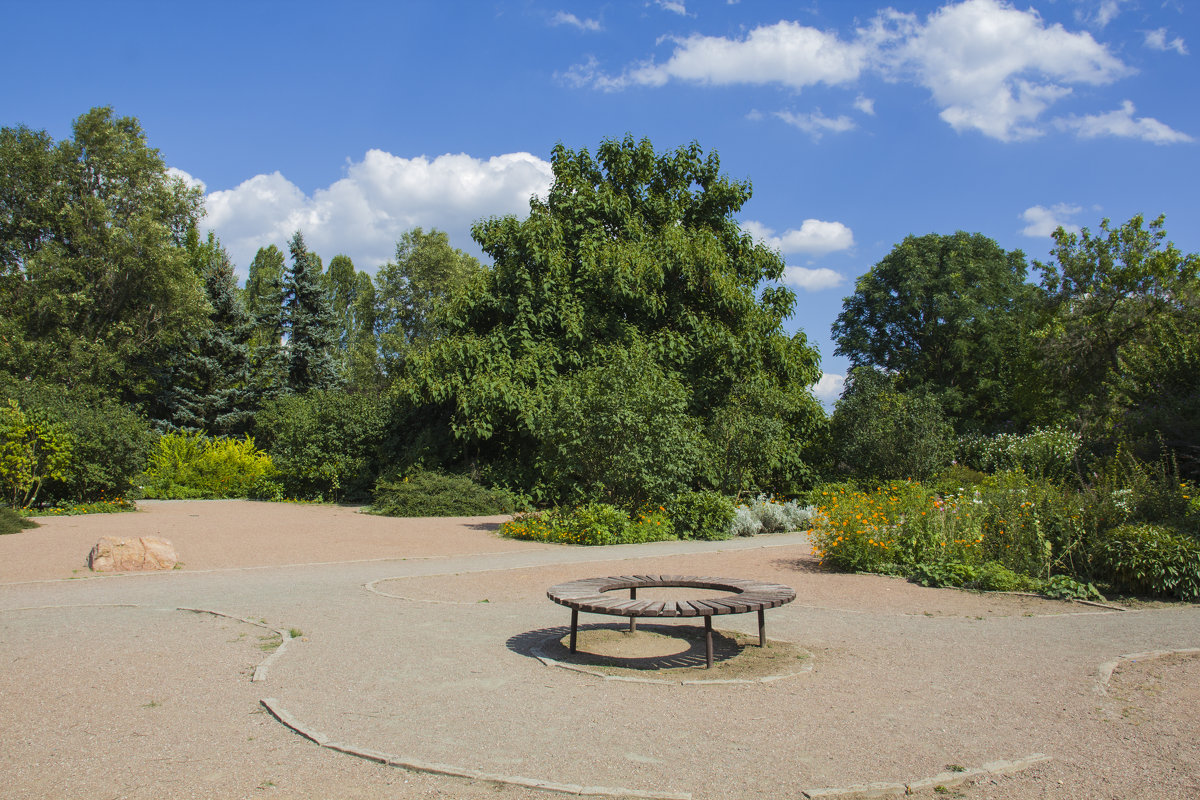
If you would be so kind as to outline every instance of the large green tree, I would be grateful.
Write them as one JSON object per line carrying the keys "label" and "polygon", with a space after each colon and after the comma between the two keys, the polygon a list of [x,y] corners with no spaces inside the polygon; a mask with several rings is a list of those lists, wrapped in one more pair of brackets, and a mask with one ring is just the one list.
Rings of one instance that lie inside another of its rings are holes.
{"label": "large green tree", "polygon": [[335,357],[338,373],[343,383],[351,390],[371,390],[379,387],[381,380],[376,331],[377,310],[374,284],[369,273],[356,271],[353,262],[348,256],[339,254],[331,260],[324,274],[324,280],[336,326],[335,345]]}
{"label": "large green tree", "polygon": [[964,425],[996,426],[1015,421],[1022,424],[1037,413],[1044,400],[1035,380],[1028,378],[1036,362],[1029,335],[1035,325],[1036,288],[1026,283],[1026,260],[1020,251],[1005,251],[986,236],[961,232],[950,235],[909,236],[857,281],[854,295],[847,297],[832,330],[837,346],[834,353],[849,358],[852,368],[871,367],[897,376],[898,391],[918,390],[936,395],[948,414]]}
{"label": "large green tree", "polygon": [[446,233],[436,228],[426,232],[418,227],[404,233],[397,243],[394,260],[381,266],[376,275],[376,299],[381,357],[390,375],[398,374],[410,352],[427,344],[438,335],[437,322],[439,309],[454,292],[480,277],[484,269],[476,258],[452,246]]}
{"label": "large green tree", "polygon": [[210,306],[209,324],[194,337],[166,355],[158,379],[160,389],[155,406],[155,414],[161,426],[173,430],[198,431],[214,435],[244,434],[251,426],[256,401],[251,384],[251,341],[253,326],[238,293],[232,263],[216,236],[211,231],[203,243],[193,234],[188,244],[197,271],[204,277],[206,294]]}
{"label": "large green tree", "polygon": [[74,121],[72,139],[55,143],[48,134],[22,126],[0,129],[0,304],[5,310],[0,328],[0,368],[22,378],[44,378],[68,385],[92,384],[120,392],[128,399],[142,399],[154,393],[152,374],[162,354],[203,327],[207,319],[202,277],[197,274],[184,244],[201,212],[201,192],[170,174],[159,152],[149,146],[136,118],[115,116],[110,108],[95,108]]}
{"label": "large green tree", "polygon": [[[817,354],[801,334],[786,336],[781,325],[793,309],[794,294],[775,284],[784,269],[779,256],[744,233],[733,218],[750,196],[750,184],[723,176],[716,153],[704,154],[696,144],[659,154],[648,141],[629,138],[602,142],[595,155],[557,145],[551,156],[555,179],[546,199],[532,198],[528,219],[494,218],[477,223],[472,234],[496,264],[445,303],[437,321],[444,333],[409,358],[406,387],[430,420],[440,414],[468,456],[493,463],[512,476],[535,466],[560,382],[596,364],[624,362],[611,356],[614,348],[643,352],[655,368],[683,387],[686,413],[701,425],[730,403],[738,387],[764,385],[801,399],[786,423],[797,443],[805,439],[823,415],[808,389],[819,375]],[[614,384],[593,375],[588,385],[602,387]],[[538,478],[527,473],[517,481],[532,485]]]}

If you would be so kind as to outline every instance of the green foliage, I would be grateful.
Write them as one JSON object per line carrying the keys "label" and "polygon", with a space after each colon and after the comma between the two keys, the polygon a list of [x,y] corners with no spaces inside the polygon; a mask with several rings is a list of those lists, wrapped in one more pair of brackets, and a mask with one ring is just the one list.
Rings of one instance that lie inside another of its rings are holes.
{"label": "green foliage", "polygon": [[951,462],[953,428],[945,418],[939,401],[931,395],[903,391],[898,388],[898,381],[871,368],[856,368],[851,370],[844,393],[837,403],[830,424],[833,450],[838,470],[861,478],[890,479],[928,479]]}
{"label": "green foliage", "polygon": [[535,429],[542,446],[539,466],[549,495],[562,503],[597,499],[629,509],[662,504],[690,484],[704,455],[698,422],[689,415],[687,390],[676,376],[667,373],[640,347],[602,351],[600,362],[558,382],[551,392],[544,419]]}
{"label": "green foliage", "polygon": [[379,480],[376,485],[370,512],[381,515],[399,517],[438,517],[495,515],[514,511],[517,500],[511,493],[501,489],[484,487],[468,477],[425,470],[414,470],[405,477]]}
{"label": "green foliage", "polygon": [[1063,574],[1058,574],[1039,582],[1036,587],[1036,591],[1043,595],[1052,599],[1073,600],[1104,601],[1104,597],[1092,583],[1085,583]]}
{"label": "green foliage", "polygon": [[683,539],[716,540],[729,538],[731,534],[730,529],[735,513],[735,504],[726,496],[714,491],[691,491],[676,495],[668,504],[668,513],[672,521],[675,532]]}
{"label": "green foliage", "polygon": [[325,390],[333,388],[339,382],[333,352],[337,334],[335,317],[322,281],[322,271],[319,258],[308,251],[300,231],[296,231],[288,244],[292,259],[291,268],[284,273],[283,294],[283,323],[287,341],[287,387],[292,392],[301,393],[311,390]]}
{"label": "green foliage", "polygon": [[950,235],[909,236],[857,281],[854,294],[847,298],[832,331],[837,347],[834,354],[849,357],[852,367],[874,369],[898,376],[895,388],[902,393],[918,392],[936,397],[953,420],[972,420],[975,424],[990,425],[1030,415],[1029,403],[1036,400],[1036,383],[1028,380],[1033,356],[1026,333],[1032,325],[1037,289],[1025,283],[1026,263],[1021,251],[1007,252],[985,236],[960,232]]}
{"label": "green foliage", "polygon": [[252,392],[256,398],[270,398],[278,395],[286,387],[287,373],[287,357],[282,345],[285,332],[284,307],[284,286],[285,256],[274,244],[259,249],[249,267],[249,273],[243,294],[244,305],[252,323],[253,330],[250,342],[252,367]]}
{"label": "green foliage", "polygon": [[271,455],[286,496],[290,497],[358,500],[368,498],[377,477],[382,471],[381,447],[387,434],[389,418],[385,399],[368,394],[348,394],[332,391],[311,391],[301,395],[285,395],[265,404],[256,417],[256,436]]}
{"label": "green foliage", "polygon": [[500,527],[499,534],[512,538],[561,544],[596,545],[627,544],[675,539],[671,518],[661,509],[649,509],[632,518],[623,510],[607,503],[588,503],[567,512],[556,510],[520,515]]}
{"label": "green foliage", "polygon": [[379,344],[383,362],[389,375],[398,376],[411,350],[423,347],[444,333],[440,320],[445,306],[456,291],[460,291],[482,276],[483,268],[476,258],[451,246],[447,233],[436,229],[426,232],[418,227],[403,234],[396,246],[395,260],[380,267],[375,278]]}
{"label": "green foliage", "polygon": [[1164,526],[1148,524],[1132,524],[1121,526],[1111,531],[1097,542],[1093,555],[1098,577],[1111,581],[1118,589],[1138,594],[1163,595],[1189,601],[1200,601],[1200,542],[1193,536],[1184,535]]}
{"label": "green foliage", "polygon": [[170,433],[160,437],[149,459],[149,464],[143,477],[143,491],[146,497],[162,499],[208,499],[248,497],[260,481],[269,479],[275,474],[270,455],[256,448],[254,439],[210,438],[198,433]]}
{"label": "green foliage", "polygon": [[[731,401],[737,386],[771,386],[784,397],[796,397],[797,410],[788,419],[795,437],[805,438],[824,416],[807,388],[818,379],[817,356],[802,335],[786,336],[781,325],[795,303],[790,290],[761,286],[782,276],[782,258],[740,231],[735,216],[749,197],[749,185],[722,177],[716,155],[704,156],[697,144],[659,155],[648,141],[603,141],[595,155],[558,146],[551,156],[556,179],[546,199],[532,198],[529,217],[490,219],[476,225],[472,234],[496,264],[465,290],[451,296],[438,323],[444,334],[409,355],[404,390],[426,418],[446,425],[458,443],[457,459],[501,468],[498,478],[531,492],[539,480],[533,465],[540,454],[557,460],[563,454],[561,438],[546,448],[541,434],[561,430],[550,411],[552,400],[567,396],[558,386],[576,373],[616,359],[616,349],[646,355],[645,372],[660,380],[671,405],[682,386],[687,414],[704,423]],[[675,462],[661,482],[672,489],[700,486],[702,462],[696,462],[694,474],[685,478]],[[639,448],[663,433],[642,430]],[[588,376],[597,388],[604,384],[600,376]],[[624,492],[630,503],[639,494]]]}
{"label": "green foliage", "polygon": [[1047,480],[1031,477],[1018,470],[990,475],[975,491],[971,502],[977,501],[982,521],[983,551],[985,555],[1021,573],[1046,578],[1057,572],[1081,574],[1086,570],[1085,549],[1088,532],[1086,521],[1087,510],[1082,497]]}
{"label": "green foliage", "polygon": [[330,262],[323,278],[335,320],[336,333],[334,347],[338,374],[349,389],[363,391],[379,389],[382,377],[377,348],[376,334],[377,316],[375,289],[370,274],[356,271],[349,256],[337,255]]}
{"label": "green foliage", "polygon": [[991,436],[967,435],[958,440],[959,459],[971,467],[986,472],[1021,470],[1030,475],[1060,481],[1072,474],[1075,468],[1075,459],[1081,447],[1082,437],[1077,433],[1062,427],[1036,428],[1024,435],[1000,434]]}
{"label": "green foliage", "polygon": [[43,483],[49,479],[61,478],[70,459],[72,440],[62,426],[26,413],[15,400],[9,399],[6,404],[0,406],[0,488],[4,489],[4,501],[14,508],[26,508],[34,502]]}
{"label": "green foliage", "polygon": [[0,129],[0,308],[4,308],[0,370],[21,379],[40,379],[74,389],[85,385],[130,398],[146,397],[153,391],[152,375],[163,351],[191,337],[204,326],[206,306],[200,277],[192,268],[184,243],[201,215],[201,192],[170,174],[159,152],[149,147],[137,119],[115,116],[110,108],[95,108],[74,121],[72,139],[55,143],[49,135],[22,127]]}
{"label": "green foliage", "polygon": [[[1113,392],[1114,385],[1132,382],[1151,390],[1157,382],[1158,363],[1135,355],[1140,351],[1159,348],[1155,341],[1162,320],[1194,316],[1200,281],[1200,255],[1184,254],[1166,239],[1165,220],[1161,216],[1146,225],[1141,214],[1114,229],[1106,218],[1095,235],[1085,228],[1078,235],[1059,228],[1054,235],[1053,262],[1035,262],[1049,303],[1046,323],[1038,333],[1047,371],[1063,412],[1096,426],[1119,411],[1119,394]],[[1145,371],[1130,375],[1130,367],[1138,365]]]}
{"label": "green foliage", "polygon": [[0,535],[4,535],[13,534],[25,529],[29,529],[39,527],[39,523],[30,520],[23,517],[13,509],[5,507],[0,507]]}

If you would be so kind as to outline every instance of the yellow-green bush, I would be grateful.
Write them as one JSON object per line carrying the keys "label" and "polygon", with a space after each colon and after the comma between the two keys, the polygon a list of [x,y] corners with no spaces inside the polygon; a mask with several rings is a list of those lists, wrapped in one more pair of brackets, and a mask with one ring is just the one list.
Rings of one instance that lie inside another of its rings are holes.
{"label": "yellow-green bush", "polygon": [[276,471],[268,454],[256,448],[254,438],[210,438],[198,433],[172,433],[161,436],[150,456],[148,467],[143,475],[143,493],[149,498],[172,499],[204,499],[246,497],[251,494],[255,485],[274,476]]}

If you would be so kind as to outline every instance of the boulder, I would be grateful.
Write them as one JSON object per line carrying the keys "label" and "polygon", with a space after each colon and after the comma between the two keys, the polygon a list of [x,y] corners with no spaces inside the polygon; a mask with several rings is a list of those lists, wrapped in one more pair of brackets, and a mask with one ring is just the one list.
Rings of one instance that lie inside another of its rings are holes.
{"label": "boulder", "polygon": [[100,539],[90,552],[88,561],[91,569],[97,572],[112,572],[166,570],[173,569],[178,561],[177,555],[170,541],[155,537],[124,538],[105,536]]}

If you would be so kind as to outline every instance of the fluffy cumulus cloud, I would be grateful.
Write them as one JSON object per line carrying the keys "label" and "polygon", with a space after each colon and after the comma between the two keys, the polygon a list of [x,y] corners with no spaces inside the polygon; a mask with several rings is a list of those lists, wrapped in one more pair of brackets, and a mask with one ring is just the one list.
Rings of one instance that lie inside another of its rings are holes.
{"label": "fluffy cumulus cloud", "polygon": [[774,230],[756,221],[748,221],[740,223],[741,227],[758,241],[783,253],[799,253],[811,255],[822,255],[837,251],[849,249],[854,246],[853,231],[842,222],[805,219],[798,229],[790,229],[777,237]]}
{"label": "fluffy cumulus cloud", "polygon": [[310,248],[327,260],[339,252],[349,255],[360,269],[373,270],[393,256],[395,243],[402,233],[415,226],[444,229],[456,247],[473,250],[468,230],[475,220],[494,215],[527,213],[530,196],[546,194],[553,178],[550,164],[528,153],[512,153],[481,160],[464,154],[406,158],[376,149],[368,151],[362,161],[350,163],[343,178],[308,195],[279,172],[257,175],[232,189],[210,192],[206,197],[205,228],[215,230],[243,274],[258,248],[272,243],[282,247],[294,231],[301,229]]}
{"label": "fluffy cumulus cloud", "polygon": [[1036,205],[1025,210],[1019,217],[1027,224],[1020,232],[1024,235],[1030,237],[1050,237],[1058,227],[1062,227],[1067,231],[1078,234],[1081,230],[1079,226],[1067,221],[1071,217],[1078,215],[1082,210],[1081,206],[1059,203],[1048,208],[1040,205]]}
{"label": "fluffy cumulus cloud", "polygon": [[[674,81],[706,85],[777,85],[796,91],[819,85],[850,88],[866,74],[921,86],[930,92],[942,119],[956,130],[976,132],[1004,142],[1036,138],[1055,126],[1045,123],[1046,111],[1081,86],[1107,85],[1134,72],[1087,30],[1072,31],[1057,23],[1047,24],[1035,9],[1017,7],[1004,0],[965,0],[943,6],[924,18],[886,8],[848,36],[786,20],[762,26],[736,37],[696,35],[662,39],[673,47],[664,60],[653,58],[630,65],[617,74],[606,72],[593,57],[571,68],[564,76],[571,84],[615,92],[636,86],[658,87]],[[777,111],[773,116],[813,136],[850,131],[856,124],[846,116],[827,116],[818,111]],[[1121,3],[1109,0],[1088,7],[1085,23],[1101,28],[1119,12]],[[1168,39],[1164,29],[1147,33],[1146,46],[1187,52],[1182,39]],[[874,103],[860,94],[846,103],[864,114],[874,114]],[[1144,124],[1140,138],[1159,142],[1149,132]],[[1087,127],[1068,128],[1087,136]]]}
{"label": "fluffy cumulus cloud", "polygon": [[844,279],[840,273],[828,268],[809,268],[797,266],[786,266],[782,281],[787,286],[809,292],[819,291],[836,287],[843,283]]}
{"label": "fluffy cumulus cloud", "polygon": [[959,4],[945,6],[886,49],[886,59],[898,72],[914,74],[918,82],[927,87],[942,110],[940,116],[956,130],[975,130],[1002,141],[1028,139],[1042,134],[1036,120],[1048,107],[1071,92],[1070,84],[1107,85],[1130,71],[1088,32],[1069,32],[1058,24],[1047,26],[1035,10],[1020,10],[996,0],[968,0]]}
{"label": "fluffy cumulus cloud", "polygon": [[1125,100],[1120,109],[1096,115],[1068,116],[1057,119],[1055,123],[1059,129],[1074,132],[1081,138],[1117,137],[1138,139],[1160,145],[1194,141],[1190,135],[1173,129],[1156,119],[1149,117],[1134,117],[1135,108],[1132,102]]}
{"label": "fluffy cumulus cloud", "polygon": [[827,407],[831,407],[840,397],[843,390],[845,376],[840,374],[822,373],[821,378],[813,388],[814,395]]}

